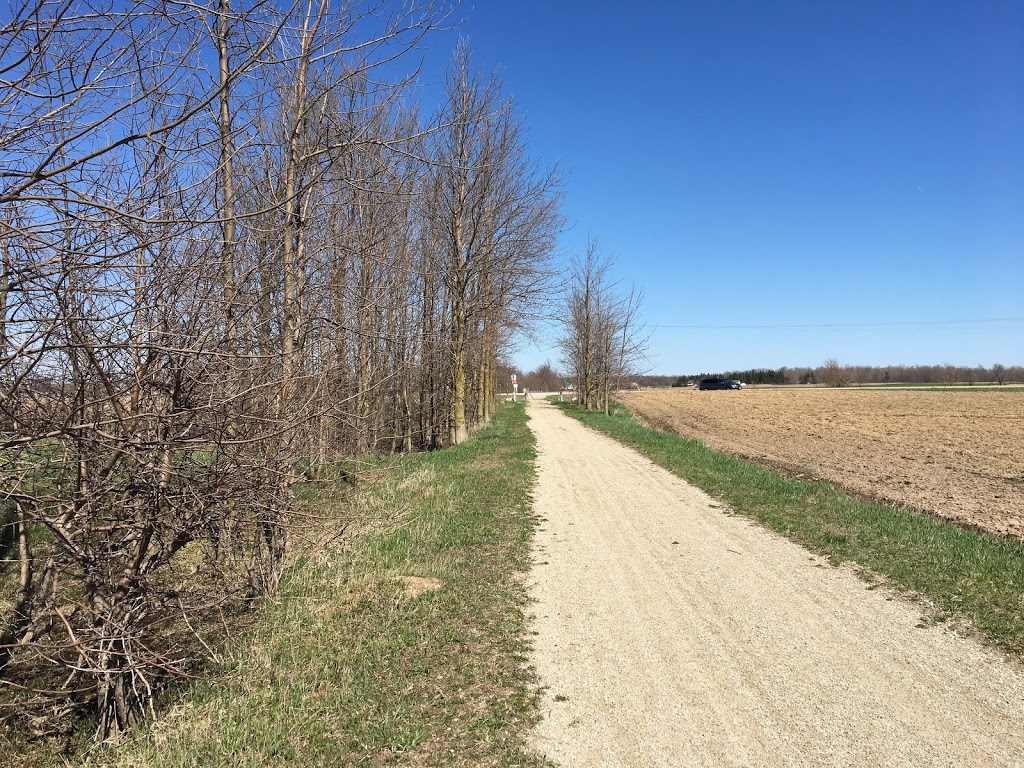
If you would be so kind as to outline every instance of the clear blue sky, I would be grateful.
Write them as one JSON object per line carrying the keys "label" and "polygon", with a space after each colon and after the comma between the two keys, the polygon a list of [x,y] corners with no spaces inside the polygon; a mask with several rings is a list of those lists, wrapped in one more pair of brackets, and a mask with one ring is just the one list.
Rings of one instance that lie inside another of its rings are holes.
{"label": "clear blue sky", "polygon": [[[567,171],[565,210],[571,226],[561,240],[565,252],[582,251],[589,235],[618,260],[618,276],[646,290],[645,319],[654,328],[651,371],[665,374],[819,364],[831,356],[847,364],[1024,364],[1024,2],[923,2],[615,2],[587,0],[492,0],[462,6],[459,33],[469,40],[478,69],[498,71],[528,120],[532,154]],[[524,370],[559,356],[556,350],[525,345],[514,358]],[[456,33],[433,41],[445,62]]]}

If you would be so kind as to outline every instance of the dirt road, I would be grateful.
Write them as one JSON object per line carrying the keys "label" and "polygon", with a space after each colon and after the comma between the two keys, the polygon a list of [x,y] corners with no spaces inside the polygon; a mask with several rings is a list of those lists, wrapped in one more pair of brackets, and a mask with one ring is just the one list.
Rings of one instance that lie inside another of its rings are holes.
{"label": "dirt road", "polygon": [[709,497],[626,448],[581,426],[547,403],[536,399],[528,407],[540,450],[536,510],[545,521],[538,532],[531,589],[536,601],[534,662],[547,689],[533,747],[563,766],[1024,766],[1024,665],[936,626],[920,627],[923,609],[866,584],[849,569],[837,569],[772,533],[728,514]]}

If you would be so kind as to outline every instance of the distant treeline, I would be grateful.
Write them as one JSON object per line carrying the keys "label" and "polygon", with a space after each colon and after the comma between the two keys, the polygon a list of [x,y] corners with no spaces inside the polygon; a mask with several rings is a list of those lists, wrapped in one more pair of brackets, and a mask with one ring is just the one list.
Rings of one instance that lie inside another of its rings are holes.
{"label": "distant treeline", "polygon": [[702,373],[697,375],[673,377],[672,387],[682,387],[699,382],[702,379],[717,376],[722,376],[748,384],[775,384],[780,385],[791,383],[787,378],[787,374],[791,369],[784,368],[780,369],[768,369],[761,368],[739,371],[728,371],[724,373]]}
{"label": "distant treeline", "polygon": [[[545,362],[533,370],[518,374],[518,382],[520,389],[526,388],[536,392],[555,391],[573,382],[573,378],[553,368],[550,362]],[[678,377],[673,375],[622,375],[620,384],[623,389],[634,388],[633,385],[644,388],[667,387],[673,386]],[[504,391],[511,391],[509,386],[510,374],[517,372],[510,364],[499,364],[499,380],[506,383]]]}
{"label": "distant treeline", "polygon": [[842,386],[858,384],[883,384],[894,383],[950,385],[955,384],[972,385],[976,383],[999,384],[1024,381],[1024,366],[1005,366],[997,363],[990,367],[980,366],[927,365],[911,366],[842,366],[832,359],[817,367],[784,367],[777,369],[755,369],[674,377],[672,386],[684,386],[710,376],[724,376],[749,384],[822,384],[828,386]]}
{"label": "distant treeline", "polygon": [[[778,369],[761,368],[720,372],[708,372],[685,376],[640,375],[623,378],[622,388],[683,387],[713,376],[723,376],[751,385],[765,384],[772,385],[818,384],[828,386],[899,383],[948,385],[957,384],[1002,384],[1012,382],[1024,382],[1024,366],[1005,366],[997,363],[990,367],[980,366],[925,365],[915,366],[842,366],[832,359],[817,367],[782,367]],[[536,391],[550,391],[560,388],[566,380],[546,362],[535,370],[520,375],[520,385]],[[502,378],[508,382],[508,375],[503,373]]]}

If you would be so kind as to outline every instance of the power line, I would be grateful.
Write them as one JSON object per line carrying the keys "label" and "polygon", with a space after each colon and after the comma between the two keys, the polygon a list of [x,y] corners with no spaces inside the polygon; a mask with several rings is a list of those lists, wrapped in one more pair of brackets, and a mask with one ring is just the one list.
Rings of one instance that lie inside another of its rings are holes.
{"label": "power line", "polygon": [[651,324],[651,329],[774,329],[778,330],[799,329],[830,329],[896,327],[985,324],[1023,322],[1024,317],[1010,317],[1006,318],[988,318],[949,320],[860,323],[793,324],[743,324],[739,325],[717,324],[699,324],[683,325]]}

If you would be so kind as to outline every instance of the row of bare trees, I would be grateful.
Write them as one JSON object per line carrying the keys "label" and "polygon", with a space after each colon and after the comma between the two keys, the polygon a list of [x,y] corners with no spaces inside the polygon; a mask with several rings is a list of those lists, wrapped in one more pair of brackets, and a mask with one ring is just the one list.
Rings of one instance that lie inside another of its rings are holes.
{"label": "row of bare trees", "polygon": [[207,646],[203,628],[223,623],[243,602],[276,588],[298,515],[293,486],[343,456],[431,448],[460,441],[491,414],[498,358],[511,333],[550,286],[547,257],[558,229],[558,177],[528,159],[523,125],[497,80],[474,75],[464,46],[456,52],[438,113],[425,119],[411,99],[407,57],[451,12],[433,0],[268,3],[225,0],[99,4],[86,0],[19,0],[0,31],[0,483],[0,720],[38,716],[52,728],[83,707],[95,707],[100,739],[116,734],[140,718],[155,689],[192,666]]}
{"label": "row of bare trees", "polygon": [[1024,367],[995,364],[991,367],[942,365],[884,366],[841,365],[834,357],[815,367],[784,367],[777,369],[753,369],[675,377],[638,377],[643,386],[686,386],[707,377],[721,375],[749,384],[774,384],[778,385],[811,384],[840,387],[849,385],[903,383],[914,384],[971,385],[978,383],[1001,385],[1008,382],[1024,382]]}
{"label": "row of bare trees", "polygon": [[545,361],[536,368],[523,374],[520,378],[521,385],[524,389],[533,392],[556,392],[563,389],[567,381],[565,376],[554,369],[549,361]]}
{"label": "row of bare trees", "polygon": [[817,368],[782,368],[777,372],[783,383],[798,384],[814,383],[837,387],[853,384],[880,384],[897,383],[950,385],[984,383],[1001,385],[1007,382],[1024,381],[1024,369],[1020,366],[1006,366],[997,363],[991,366],[920,365],[880,366],[842,365],[833,357]]}
{"label": "row of bare trees", "polygon": [[611,273],[614,261],[600,253],[597,242],[591,239],[584,254],[572,260],[564,293],[561,339],[562,369],[574,382],[579,404],[586,409],[609,412],[612,393],[621,388],[623,378],[634,374],[647,358],[649,335],[641,321],[642,292],[633,286],[627,291],[621,290]]}

